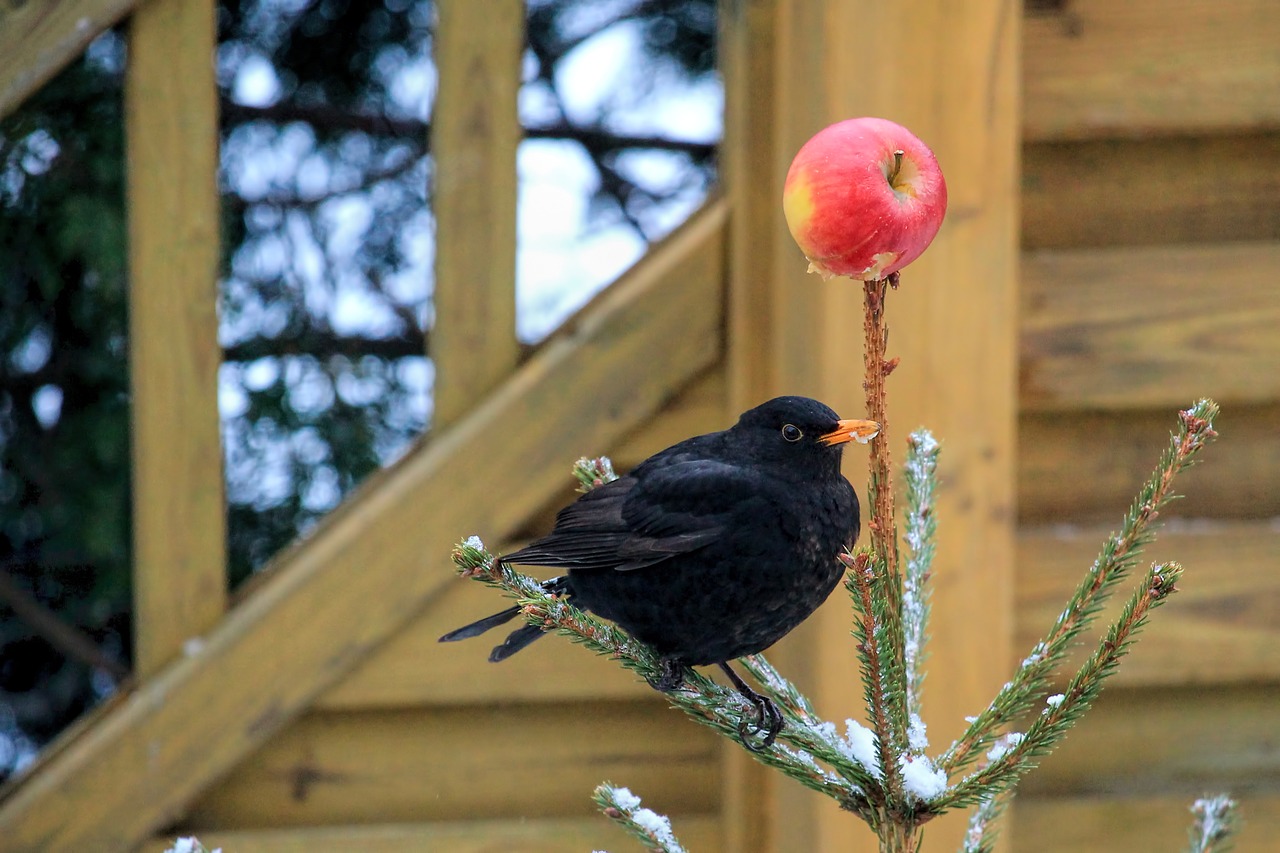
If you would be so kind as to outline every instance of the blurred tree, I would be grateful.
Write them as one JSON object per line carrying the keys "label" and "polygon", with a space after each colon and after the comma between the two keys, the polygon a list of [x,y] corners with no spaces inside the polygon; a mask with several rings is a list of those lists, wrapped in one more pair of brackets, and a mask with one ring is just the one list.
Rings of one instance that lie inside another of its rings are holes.
{"label": "blurred tree", "polygon": [[[369,472],[394,460],[430,422],[431,367],[423,343],[430,324],[432,241],[429,140],[434,8],[418,0],[222,0],[218,15],[224,254],[220,336],[225,350],[220,385],[229,520],[230,582],[236,584],[313,524]],[[0,126],[0,777],[111,689],[129,671],[130,552],[126,268],[122,128],[123,36],[111,32]],[[716,7],[712,0],[530,0],[521,110],[527,138],[521,150],[521,217],[521,336],[530,346],[703,199],[712,182],[720,121],[715,59]],[[558,235],[540,231],[551,203],[561,212]]]}

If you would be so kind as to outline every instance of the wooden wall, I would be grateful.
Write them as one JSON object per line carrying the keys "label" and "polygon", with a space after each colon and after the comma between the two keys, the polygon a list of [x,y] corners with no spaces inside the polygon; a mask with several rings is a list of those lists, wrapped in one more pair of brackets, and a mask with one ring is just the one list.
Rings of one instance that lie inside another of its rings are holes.
{"label": "wooden wall", "polygon": [[[871,849],[865,836],[844,836],[846,816],[819,812],[784,780],[761,786],[739,756],[608,662],[552,638],[499,667],[485,663],[486,641],[440,647],[439,634],[496,606],[492,592],[448,578],[444,538],[497,529],[500,549],[544,523],[571,492],[556,485],[554,466],[584,452],[609,451],[623,467],[688,434],[723,427],[751,393],[793,379],[848,394],[844,360],[806,369],[796,356],[802,317],[776,327],[767,311],[743,314],[744,269],[763,252],[770,271],[794,260],[777,237],[776,186],[749,187],[747,165],[773,171],[802,124],[856,100],[857,63],[814,57],[875,12],[868,2],[832,15],[824,2],[730,2],[725,56],[758,87],[730,94],[729,134],[791,116],[797,124],[753,142],[730,136],[727,187],[661,254],[580,317],[513,380],[506,338],[481,363],[454,359],[453,382],[499,387],[491,406],[448,414],[460,428],[386,475],[257,586],[211,636],[204,660],[179,661],[44,762],[43,777],[0,804],[0,849],[23,849],[23,838],[129,839],[170,823],[149,846],[178,830],[233,851],[634,849],[589,803],[590,788],[605,779],[629,786],[673,820],[691,850]],[[1273,850],[1280,826],[1280,408],[1280,19],[1271,0],[1066,0],[1014,3],[972,4],[971,18],[946,18],[952,4],[917,2],[892,12],[892,33],[926,18],[931,39],[954,41],[927,73],[939,82],[902,106],[957,168],[958,197],[996,206],[953,205],[950,240],[933,254],[967,271],[1012,268],[1017,276],[1016,378],[1013,352],[979,380],[944,373],[904,380],[912,418],[929,414],[930,381],[1009,383],[996,405],[1018,437],[1002,439],[989,472],[1008,474],[1017,517],[977,519],[961,500],[942,521],[942,541],[1008,537],[1013,575],[999,574],[1011,612],[951,612],[965,643],[1002,650],[981,679],[1013,665],[1048,624],[1153,464],[1179,409],[1205,394],[1222,402],[1221,441],[1183,481],[1186,493],[1153,556],[1177,558],[1188,567],[1181,594],[1162,610],[1094,713],[1024,786],[1003,844],[1014,851],[1171,850],[1183,837],[1188,802],[1208,788],[1237,791],[1246,810],[1238,851]],[[444,453],[480,452],[467,430],[499,424],[499,403],[541,424],[490,467],[517,466],[521,485],[499,511],[494,494],[456,494],[438,481],[466,467]],[[982,130],[985,148],[967,147],[960,104],[981,106],[1008,81],[1004,66],[1020,70],[1021,106]],[[967,175],[1011,128],[1022,137],[1021,154],[989,165],[998,182],[1020,177],[1020,214]],[[508,215],[511,201],[498,180],[482,199],[458,197],[449,218],[459,230]],[[489,322],[507,307],[457,294],[452,310],[463,324]],[[462,122],[452,151],[510,157],[508,136],[471,140]],[[510,259],[498,252],[460,255],[471,275],[499,281]],[[936,321],[922,363],[967,351]],[[884,57],[886,79],[920,72],[909,53]],[[929,683],[925,703],[962,698],[941,673]],[[505,17],[476,37],[508,42],[513,26]],[[927,419],[954,443],[956,410]],[[796,86],[806,73],[832,72],[823,92]],[[967,40],[954,35],[983,22],[1006,29]],[[983,457],[978,444],[957,447],[949,460]],[[117,17],[128,4],[78,4]],[[835,678],[839,660],[829,657],[812,669]],[[338,636],[357,614],[363,620],[350,642]],[[850,690],[823,683],[813,686],[828,699]],[[399,580],[398,563],[432,575]],[[498,81],[512,70],[496,60],[487,70]],[[840,343],[828,324],[822,358]],[[134,812],[118,835],[96,834]],[[619,392],[592,406],[581,393]],[[751,332],[778,337],[760,352]],[[843,607],[821,630],[840,632]],[[158,638],[157,666],[174,644]],[[777,289],[755,294],[776,309]]]}
{"label": "wooden wall", "polygon": [[1149,556],[1178,559],[1187,567],[1181,592],[1159,613],[1095,711],[1023,786],[1011,829],[1014,850],[1169,850],[1181,845],[1188,801],[1210,789],[1237,792],[1247,821],[1237,850],[1273,850],[1280,830],[1280,526],[1280,261],[1280,14],[1269,0],[1106,3],[1102,0],[1072,0],[1026,18],[1024,59],[1023,256],[1020,380],[1018,643],[1024,650],[1053,618],[1067,590],[1119,517],[1175,423],[1173,413],[1203,395],[1221,402],[1220,440],[1180,482],[1187,497],[1168,510],[1169,526]]}

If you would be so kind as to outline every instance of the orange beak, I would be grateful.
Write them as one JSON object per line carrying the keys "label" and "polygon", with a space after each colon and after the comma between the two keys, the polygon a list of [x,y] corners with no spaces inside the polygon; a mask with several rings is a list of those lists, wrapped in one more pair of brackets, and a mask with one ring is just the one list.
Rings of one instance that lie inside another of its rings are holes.
{"label": "orange beak", "polygon": [[838,421],[838,428],[819,437],[819,441],[826,446],[846,443],[852,440],[864,445],[879,433],[881,425],[873,421],[857,419],[843,419]]}

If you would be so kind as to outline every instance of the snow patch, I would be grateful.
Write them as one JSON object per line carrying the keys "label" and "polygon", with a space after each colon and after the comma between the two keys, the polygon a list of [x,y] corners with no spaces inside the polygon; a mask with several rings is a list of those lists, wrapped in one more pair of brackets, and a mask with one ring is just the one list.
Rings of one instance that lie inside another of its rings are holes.
{"label": "snow patch", "polygon": [[883,778],[874,731],[851,719],[846,719],[846,735],[843,741],[837,740],[836,745],[844,755],[859,764],[876,779]]}
{"label": "snow patch", "polygon": [[914,756],[904,755],[899,757],[899,764],[903,777],[904,788],[910,800],[928,802],[940,796],[947,789],[947,778],[945,772],[934,766],[930,759],[925,756]]}

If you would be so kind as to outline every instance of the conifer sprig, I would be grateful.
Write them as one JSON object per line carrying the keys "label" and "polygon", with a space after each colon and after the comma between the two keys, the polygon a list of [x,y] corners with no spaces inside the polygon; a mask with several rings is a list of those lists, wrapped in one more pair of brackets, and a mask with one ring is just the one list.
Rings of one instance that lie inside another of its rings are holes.
{"label": "conifer sprig", "polygon": [[905,514],[904,537],[907,553],[903,575],[903,650],[908,712],[918,718],[921,713],[920,695],[924,678],[924,648],[928,638],[927,627],[930,606],[929,575],[935,549],[936,521],[934,510],[937,462],[940,445],[927,429],[919,429],[909,435],[907,457],[903,467],[906,510]]}
{"label": "conifer sprig", "polygon": [[1027,772],[1035,766],[1035,759],[1051,751],[1096,699],[1106,678],[1113,673],[1120,658],[1127,653],[1138,632],[1145,624],[1152,610],[1161,605],[1175,589],[1183,568],[1174,562],[1153,565],[1125,605],[1119,618],[1111,625],[1094,652],[1075,674],[1062,693],[1055,696],[1032,722],[1025,733],[1013,739],[1007,748],[991,756],[990,764],[956,783],[934,805],[941,809],[978,804],[988,794],[1007,791]]}
{"label": "conifer sprig", "polygon": [[1219,407],[1212,400],[1202,399],[1189,409],[1179,413],[1179,425],[1156,468],[1127,513],[1119,533],[1111,536],[1055,623],[989,705],[973,721],[942,757],[940,766],[949,773],[971,763],[1007,723],[1047,693],[1051,675],[1062,662],[1073,640],[1091,624],[1114,588],[1136,564],[1142,548],[1154,538],[1154,524],[1161,508],[1176,496],[1170,491],[1174,476],[1193,463],[1195,454],[1217,435],[1212,426]]}
{"label": "conifer sprig", "polygon": [[1219,794],[1196,799],[1190,810],[1194,816],[1194,821],[1189,833],[1188,853],[1226,853],[1233,845],[1233,838],[1238,826],[1238,812],[1237,803],[1226,794]]}
{"label": "conifer sprig", "polygon": [[660,853],[687,853],[675,835],[668,818],[641,806],[641,799],[626,788],[616,787],[606,781],[595,789],[593,798],[602,813],[617,823],[647,847]]}

